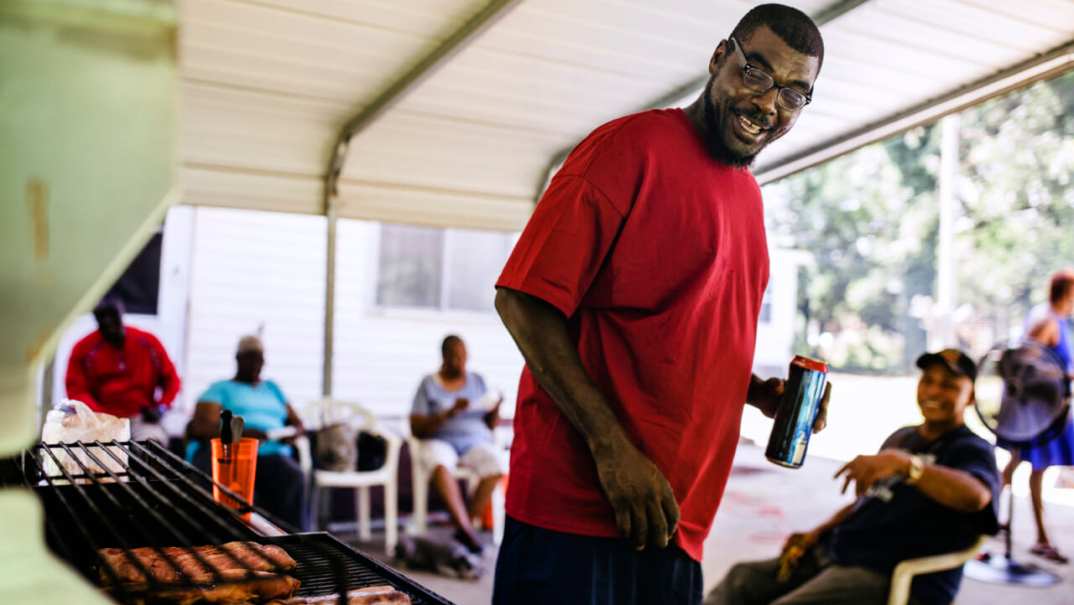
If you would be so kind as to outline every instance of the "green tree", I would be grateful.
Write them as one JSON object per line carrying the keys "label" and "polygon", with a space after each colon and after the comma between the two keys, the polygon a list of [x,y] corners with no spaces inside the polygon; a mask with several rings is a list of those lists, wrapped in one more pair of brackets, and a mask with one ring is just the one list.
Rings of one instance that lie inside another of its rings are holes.
{"label": "green tree", "polygon": [[959,197],[962,203],[962,219],[959,225],[960,297],[995,334],[997,341],[1018,330],[1030,305],[1045,300],[1047,279],[1054,270],[1074,264],[1074,191],[1071,181],[1074,170],[1074,72],[992,101],[963,113]]}
{"label": "green tree", "polygon": [[934,199],[937,146],[934,128],[921,128],[861,150],[779,182],[771,191],[777,202],[769,213],[770,226],[779,244],[811,252],[814,262],[800,272],[798,348],[824,357],[841,369],[864,371],[896,371],[907,367],[908,350],[924,347],[918,320],[907,316],[913,296],[932,293],[937,216]]}
{"label": "green tree", "polygon": [[[811,252],[814,262],[800,272],[797,349],[826,357],[837,369],[866,371],[905,371],[925,346],[925,333],[914,311],[915,301],[929,301],[935,289],[938,228],[937,180],[940,129],[929,124],[770,185],[765,198],[770,200],[768,218],[774,243]],[[1062,266],[1074,265],[1074,186],[1074,72],[964,111],[961,117],[960,178],[956,192],[960,205],[956,245],[959,300],[963,305],[962,345],[989,345],[1017,329],[1030,304],[1042,300],[1048,274]]]}

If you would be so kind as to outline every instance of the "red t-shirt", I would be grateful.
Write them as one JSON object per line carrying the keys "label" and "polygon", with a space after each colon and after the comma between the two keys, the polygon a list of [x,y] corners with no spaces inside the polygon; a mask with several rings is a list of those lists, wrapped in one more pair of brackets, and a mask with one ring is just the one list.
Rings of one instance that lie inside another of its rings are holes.
{"label": "red t-shirt", "polygon": [[[98,330],[81,339],[72,349],[65,380],[68,397],[86,403],[91,409],[123,418],[137,415],[144,407],[158,405],[170,406],[180,389],[180,379],[165,349],[156,337],[149,333],[126,325],[124,346],[122,350],[104,340]],[[156,393],[158,386],[162,390],[158,400]]]}
{"label": "red t-shirt", "polygon": [[[574,149],[543,195],[496,285],[530,294],[557,307],[567,318],[586,372],[609,400],[628,435],[668,478],[682,511],[676,543],[698,561],[730,472],[752,367],[757,322],[770,270],[759,187],[749,171],[713,161],[683,110],[652,110],[621,118],[598,128]],[[506,506],[508,514],[522,522],[553,530],[589,536],[617,537],[614,515],[599,484],[594,462],[583,440],[525,367],[520,382]]]}

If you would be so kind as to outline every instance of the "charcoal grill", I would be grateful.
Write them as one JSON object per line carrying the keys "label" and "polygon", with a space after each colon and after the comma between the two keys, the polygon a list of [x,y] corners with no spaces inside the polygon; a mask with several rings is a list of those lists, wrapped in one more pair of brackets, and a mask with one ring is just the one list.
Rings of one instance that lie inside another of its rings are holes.
{"label": "charcoal grill", "polygon": [[[108,584],[110,597],[121,603],[142,602],[146,593],[132,591],[119,581],[119,572],[98,551],[117,547],[148,581],[148,592],[163,587],[130,552],[133,548],[151,547],[179,577],[178,584],[167,583],[167,589],[193,587],[195,583],[162,547],[180,547],[214,578],[213,584],[226,584],[218,569],[192,547],[242,541],[282,546],[297,563],[297,568],[284,573],[301,581],[297,596],[345,594],[348,590],[376,585],[390,585],[410,596],[414,604],[431,605],[451,603],[389,567],[345,545],[329,534],[321,532],[263,536],[242,520],[244,513],[257,513],[283,529],[289,526],[254,505],[233,509],[217,504],[212,497],[213,480],[155,442],[109,442],[37,445],[18,456],[0,463],[0,484],[25,486],[37,494],[45,508],[46,539],[50,549],[95,585]],[[250,570],[242,561],[226,552],[234,566]]]}

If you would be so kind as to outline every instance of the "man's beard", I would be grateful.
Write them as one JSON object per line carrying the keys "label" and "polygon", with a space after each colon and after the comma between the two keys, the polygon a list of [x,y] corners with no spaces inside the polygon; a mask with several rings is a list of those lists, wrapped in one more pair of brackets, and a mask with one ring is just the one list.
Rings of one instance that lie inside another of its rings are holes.
{"label": "man's beard", "polygon": [[724,128],[721,122],[722,115],[713,102],[710,93],[713,82],[711,78],[703,96],[703,114],[702,118],[709,136],[705,137],[705,145],[711,157],[720,162],[735,167],[749,167],[756,157],[756,153],[746,156],[737,154],[727,147],[724,141]]}

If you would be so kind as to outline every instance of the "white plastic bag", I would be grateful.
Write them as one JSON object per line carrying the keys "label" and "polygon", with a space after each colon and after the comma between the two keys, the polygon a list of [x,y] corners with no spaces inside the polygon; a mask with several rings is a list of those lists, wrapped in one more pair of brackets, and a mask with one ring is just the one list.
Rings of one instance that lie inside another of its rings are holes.
{"label": "white plastic bag", "polygon": [[[59,403],[47,414],[42,433],[42,443],[49,444],[102,441],[130,441],[130,420],[106,414],[93,412],[83,401],[66,400]],[[85,475],[87,470],[91,473],[104,473],[106,468],[117,474],[124,474],[127,470],[127,453],[122,447],[72,446],[75,456],[70,456],[63,448],[49,448],[56,459],[43,451],[43,469],[47,476],[64,479],[64,475],[56,463],[57,459],[69,475]],[[92,480],[78,478],[76,482],[91,482]],[[100,481],[110,481],[110,477],[102,477]]]}

